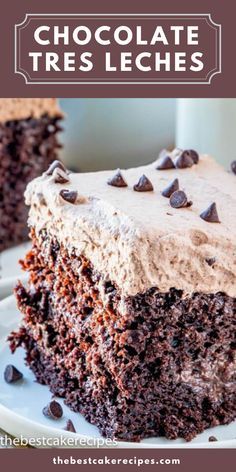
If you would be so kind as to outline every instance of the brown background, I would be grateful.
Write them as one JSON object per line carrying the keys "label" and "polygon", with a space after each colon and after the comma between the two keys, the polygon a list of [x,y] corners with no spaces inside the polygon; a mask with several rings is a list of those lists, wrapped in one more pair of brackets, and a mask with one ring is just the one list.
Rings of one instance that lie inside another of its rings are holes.
{"label": "brown background", "polygon": [[[44,449],[38,450],[22,449],[20,450],[0,450],[0,464],[1,470],[18,471],[19,468],[25,472],[37,472],[58,470],[60,471],[77,470],[98,472],[123,471],[132,472],[136,471],[145,472],[154,472],[162,470],[166,472],[197,472],[201,471],[216,472],[231,472],[235,471],[236,450],[226,450],[217,449],[196,449],[188,450],[168,449],[161,450],[147,449],[139,450],[135,449],[103,450],[84,449],[76,450],[52,450]],[[101,465],[53,465],[52,459],[59,456],[61,458],[70,458],[70,456],[77,458],[101,458],[105,456],[116,459],[120,457],[131,458],[135,457],[140,458],[154,458],[158,460],[162,458],[179,458],[182,462],[178,465],[142,465],[139,467],[131,465],[110,465],[105,466]]]}
{"label": "brown background", "polygon": [[[107,0],[79,2],[75,0],[41,0],[40,2],[23,0],[6,0],[1,6],[0,25],[1,93],[1,97],[44,97],[48,96],[75,97],[236,97],[235,27],[236,7],[234,0],[154,0],[137,1],[119,0]],[[121,13],[211,13],[216,22],[222,23],[223,50],[222,55],[222,74],[214,77],[211,85],[149,85],[145,86],[103,85],[98,86],[92,85],[25,85],[23,77],[14,74],[14,59],[13,55],[14,45],[14,24],[22,21],[26,13],[37,13]],[[236,450],[213,450],[209,449],[201,450],[126,450],[106,451],[86,450],[72,451],[28,450],[0,450],[0,470],[18,470],[19,465],[25,472],[29,471],[56,470],[52,463],[52,457],[58,455],[62,457],[69,457],[70,453],[76,457],[103,457],[104,455],[116,457],[132,456],[141,457],[174,457],[181,458],[181,466],[163,466],[164,471],[177,470],[192,472],[208,470],[232,472],[235,468]],[[161,466],[145,466],[139,467],[122,465],[109,467],[99,466],[75,466],[75,469],[100,471],[109,470],[136,470],[145,471],[162,469]],[[68,466],[59,466],[60,471],[68,470]]]}
{"label": "brown background", "polygon": [[[135,17],[122,15],[118,17],[113,15],[108,17],[101,14],[101,16],[52,16],[31,16],[21,25],[17,26],[17,69],[27,76],[27,82],[90,82],[171,82],[209,82],[209,78],[219,67],[219,55],[220,51],[219,40],[219,28],[213,24],[209,24],[209,17],[181,16],[168,17],[160,16],[141,16]],[[93,35],[97,28],[104,25],[109,25],[111,29],[109,35],[112,44],[104,46],[98,44],[93,38],[88,44],[79,46],[72,40],[72,31],[80,24],[88,26]],[[142,37],[151,39],[157,25],[161,25],[166,33],[170,45],[157,44],[153,45],[149,44],[145,46],[135,44],[135,29],[138,24],[142,26]],[[116,43],[112,38],[115,29],[121,25],[128,27],[133,31],[134,38],[130,44],[123,46]],[[53,27],[58,24],[61,32],[64,26],[68,24],[70,33],[69,45],[64,45],[62,40],[59,46],[53,44]],[[42,25],[47,25],[51,30],[42,36],[50,39],[50,45],[46,46],[39,45],[34,39],[34,31]],[[47,72],[45,65],[45,53],[49,52],[59,54],[59,60],[57,64],[61,70]],[[141,72],[135,65],[134,58],[144,51],[150,53],[153,57],[144,60],[144,64],[152,66],[152,71]],[[160,52],[161,59],[165,58],[165,53],[170,53],[170,71],[165,71],[162,65],[160,71],[155,72],[155,52]],[[92,56],[93,70],[85,72],[79,71],[80,55],[85,52],[90,52]],[[132,71],[123,72],[119,69],[121,52],[132,53]],[[64,52],[75,52],[75,71],[64,72],[63,57]],[[175,52],[184,52],[186,56],[186,71],[174,71],[174,56]],[[195,52],[203,53],[202,60],[204,65],[203,70],[196,72],[190,70],[191,62],[191,55]],[[188,25],[198,26],[198,45],[187,45],[187,37],[186,30]],[[181,25],[186,28],[181,35],[180,45],[174,45],[173,34],[168,35],[169,29],[173,25]],[[33,71],[32,62],[29,52],[34,52],[44,54],[39,60],[38,71]],[[105,62],[105,56],[106,52],[111,54],[111,64],[117,66],[117,71],[106,71]]]}
{"label": "brown background", "polygon": [[[16,2],[16,0],[6,0],[0,18],[0,46],[1,68],[1,97],[44,97],[48,96],[77,97],[236,97],[236,72],[235,49],[235,27],[236,5],[233,0],[167,0],[163,1],[159,0],[132,1],[124,0],[114,1],[108,0],[88,0],[84,2],[79,2],[75,0],[61,0],[53,1],[43,0],[39,2],[23,0]],[[80,85],[31,85],[26,85],[22,76],[14,74],[13,39],[14,24],[23,21],[26,12],[33,13],[145,13],[211,13],[214,20],[222,25],[222,41],[223,45],[222,58],[222,74],[214,76],[211,85]]]}

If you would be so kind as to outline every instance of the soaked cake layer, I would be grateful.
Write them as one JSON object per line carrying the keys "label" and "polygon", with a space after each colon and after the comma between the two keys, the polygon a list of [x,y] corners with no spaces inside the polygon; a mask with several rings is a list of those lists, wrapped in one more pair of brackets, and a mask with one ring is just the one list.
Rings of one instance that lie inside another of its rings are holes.
{"label": "soaked cake layer", "polygon": [[71,253],[55,238],[43,231],[37,236],[32,230],[33,246],[22,265],[30,274],[29,286],[25,287],[19,284],[16,289],[18,305],[23,315],[23,322],[19,331],[9,336],[13,352],[20,344],[26,348],[26,360],[39,382],[48,384],[52,392],[65,398],[66,403],[75,411],[79,411],[92,423],[97,425],[103,435],[114,438],[137,441],[145,437],[163,435],[172,439],[179,437],[189,440],[209,426],[231,422],[236,417],[235,336],[234,324],[236,305],[235,299],[221,292],[208,294],[196,292],[186,297],[181,290],[173,288],[167,292],[161,292],[155,287],[137,295],[124,297],[114,282],[108,280],[84,257],[78,257],[75,251]]}

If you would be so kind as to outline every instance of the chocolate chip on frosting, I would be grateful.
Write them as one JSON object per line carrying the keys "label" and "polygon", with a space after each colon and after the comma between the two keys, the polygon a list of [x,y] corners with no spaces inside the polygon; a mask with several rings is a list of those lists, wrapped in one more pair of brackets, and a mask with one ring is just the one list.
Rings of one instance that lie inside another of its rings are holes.
{"label": "chocolate chip on frosting", "polygon": [[231,165],[231,169],[234,174],[236,175],[236,160],[235,160],[233,161],[232,161]]}
{"label": "chocolate chip on frosting", "polygon": [[170,169],[175,168],[174,164],[170,156],[167,155],[161,159],[159,164],[157,165],[156,169],[159,170],[166,170]]}
{"label": "chocolate chip on frosting", "polygon": [[55,170],[54,168],[53,174],[54,182],[56,183],[63,184],[71,182],[67,174],[60,168],[56,168]]}
{"label": "chocolate chip on frosting", "polygon": [[78,194],[77,191],[70,190],[66,189],[64,189],[60,191],[60,195],[62,198],[64,200],[72,204],[74,204],[76,202]]}
{"label": "chocolate chip on frosting", "polygon": [[179,190],[179,183],[178,179],[174,179],[162,192],[162,195],[165,197],[169,198],[175,191]]}
{"label": "chocolate chip on frosting", "polygon": [[191,207],[193,205],[193,201],[189,200],[186,205],[187,207]]}
{"label": "chocolate chip on frosting", "polygon": [[209,207],[200,214],[200,217],[204,220],[208,222],[215,223],[220,223],[220,222],[217,211],[216,204],[214,201]]}
{"label": "chocolate chip on frosting", "polygon": [[191,150],[187,150],[183,152],[188,153],[194,162],[194,164],[198,164],[199,160],[199,155],[195,150],[189,149]]}
{"label": "chocolate chip on frosting", "polygon": [[153,186],[150,180],[144,175],[142,175],[139,180],[137,184],[135,185],[134,185],[133,189],[138,192],[154,191]]}
{"label": "chocolate chip on frosting", "polygon": [[187,197],[184,191],[180,190],[176,190],[170,197],[170,205],[174,208],[179,208],[186,207],[188,202]]}
{"label": "chocolate chip on frosting", "polygon": [[210,267],[214,265],[216,261],[216,257],[210,257],[205,259],[206,262]]}
{"label": "chocolate chip on frosting", "polygon": [[177,159],[175,164],[177,168],[181,169],[186,168],[192,167],[194,165],[194,161],[189,151],[183,151],[182,153]]}
{"label": "chocolate chip on frosting", "polygon": [[59,168],[65,172],[66,172],[66,168],[65,167],[60,161],[56,160],[51,163],[53,164],[51,164],[46,172],[46,175],[49,176],[53,175],[54,170],[58,168]]}
{"label": "chocolate chip on frosting", "polygon": [[111,178],[107,181],[108,185],[110,185],[116,187],[126,187],[128,186],[119,169],[116,174]]}

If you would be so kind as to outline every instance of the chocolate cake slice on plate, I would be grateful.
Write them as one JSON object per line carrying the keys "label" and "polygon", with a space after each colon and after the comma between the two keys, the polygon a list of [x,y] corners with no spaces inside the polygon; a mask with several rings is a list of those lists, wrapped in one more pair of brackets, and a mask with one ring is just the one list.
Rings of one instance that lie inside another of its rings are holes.
{"label": "chocolate cake slice on plate", "polygon": [[228,173],[211,158],[189,151],[182,155],[178,150],[160,162],[133,169],[82,174],[70,174],[55,164],[41,177],[30,183],[26,192],[26,201],[30,208],[29,223],[33,245],[22,265],[30,274],[29,286],[17,285],[16,292],[18,306],[24,317],[19,331],[10,335],[12,352],[21,344],[26,349],[26,360],[39,382],[47,384],[53,393],[65,398],[65,402],[75,411],[80,412],[107,437],[133,441],[152,436],[180,437],[190,440],[207,427],[232,422],[236,415],[235,324],[236,296],[236,233],[235,176]]}
{"label": "chocolate cake slice on plate", "polygon": [[23,195],[28,182],[38,176],[45,171],[51,162],[56,159],[59,145],[57,137],[57,133],[59,129],[59,120],[63,117],[55,99],[27,99],[13,98],[11,99],[0,99],[0,252],[7,248],[19,243],[26,239],[28,234],[27,225],[27,209],[25,205]]}

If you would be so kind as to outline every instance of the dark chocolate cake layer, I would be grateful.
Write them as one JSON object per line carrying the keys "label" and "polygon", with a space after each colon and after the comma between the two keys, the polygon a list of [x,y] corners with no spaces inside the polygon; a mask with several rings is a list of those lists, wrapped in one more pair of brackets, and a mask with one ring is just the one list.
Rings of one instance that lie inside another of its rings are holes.
{"label": "dark chocolate cake layer", "polygon": [[57,151],[60,146],[58,142],[57,135],[59,129],[59,121],[61,117],[50,117],[46,114],[40,118],[32,118],[17,120],[11,120],[4,123],[0,123],[0,252],[5,249],[21,242],[26,239],[28,234],[27,223],[27,219],[28,211],[25,205],[23,195],[28,182],[38,176],[47,169],[49,165],[57,156]]}
{"label": "dark chocolate cake layer", "polygon": [[117,439],[137,441],[145,437],[162,435],[172,439],[180,437],[190,440],[207,427],[228,423],[236,417],[235,326],[236,300],[220,292],[213,294],[194,293],[186,298],[181,290],[172,289],[165,293],[160,293],[157,288],[148,289],[145,293],[127,297],[122,300],[124,309],[120,310],[121,302],[119,290],[111,283],[103,281],[102,277],[85,258],[67,254],[67,250],[55,240],[50,239],[44,231],[39,238],[33,237],[33,247],[23,263],[24,269],[30,272],[30,282],[28,288],[18,285],[16,291],[18,305],[24,316],[24,323],[17,333],[13,333],[10,337],[12,352],[21,344],[26,350],[26,361],[34,372],[38,381],[47,384],[52,392],[65,398],[65,402],[75,411],[79,411],[92,423],[96,424],[103,435]]}

